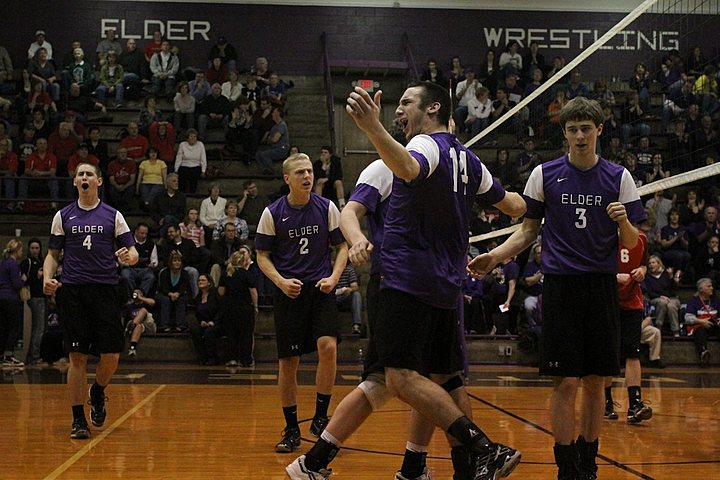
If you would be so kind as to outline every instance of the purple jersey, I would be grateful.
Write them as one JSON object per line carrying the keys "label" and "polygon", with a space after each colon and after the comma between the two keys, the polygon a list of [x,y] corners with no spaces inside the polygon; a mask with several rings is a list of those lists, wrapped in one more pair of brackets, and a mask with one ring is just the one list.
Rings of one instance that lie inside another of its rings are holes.
{"label": "purple jersey", "polygon": [[495,204],[504,198],[505,192],[474,153],[462,145],[453,134],[443,132],[430,135],[418,135],[411,139],[406,148],[420,165],[420,174],[411,183],[395,177],[385,219],[384,236],[381,252],[382,288],[391,288],[411,294],[427,304],[443,309],[455,309],[460,298],[462,281],[466,278],[467,250],[469,236],[468,211],[477,194],[481,202]]}
{"label": "purple jersey", "polygon": [[308,204],[300,208],[292,207],[284,195],[263,210],[256,232],[255,245],[257,250],[270,251],[273,263],[278,272],[285,278],[295,278],[305,283],[313,283],[330,276],[332,272],[330,257],[330,245],[340,245],[345,241],[339,228],[339,212],[336,206],[327,199],[312,193]]}
{"label": "purple jersey", "polygon": [[82,208],[76,201],[59,210],[53,218],[49,248],[63,251],[63,260],[61,282],[70,285],[102,284],[113,285],[118,283],[115,252],[116,246],[129,248],[135,246],[135,240],[122,214],[115,209],[102,202],[89,209]]}
{"label": "purple jersey", "polygon": [[373,245],[374,249],[371,261],[371,274],[380,274],[380,251],[384,234],[384,218],[393,183],[393,173],[380,159],[373,162],[362,171],[357,181],[356,186],[349,198],[350,201],[355,201],[363,205],[367,210],[367,225],[369,233],[369,240]]}
{"label": "purple jersey", "polygon": [[606,210],[609,203],[618,201],[624,204],[630,221],[634,223],[642,222],[646,217],[632,176],[624,167],[600,158],[595,166],[584,171],[573,166],[566,155],[535,167],[525,187],[524,195],[527,202],[526,218],[537,219],[545,218],[545,226],[542,236],[542,272],[548,274],[617,273],[618,224],[609,217]]}

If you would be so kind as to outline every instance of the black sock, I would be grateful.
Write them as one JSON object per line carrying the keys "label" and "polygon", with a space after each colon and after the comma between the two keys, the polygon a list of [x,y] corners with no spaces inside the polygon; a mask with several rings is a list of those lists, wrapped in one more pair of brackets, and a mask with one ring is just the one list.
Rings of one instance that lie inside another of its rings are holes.
{"label": "black sock", "polygon": [[606,403],[608,403],[612,404],[613,402],[611,387],[605,387],[604,392],[605,390],[605,399]]}
{"label": "black sock", "polygon": [[407,478],[414,478],[422,475],[424,469],[423,460],[423,453],[406,449],[405,452],[401,469],[401,474]]}
{"label": "black sock", "polygon": [[305,462],[305,466],[308,470],[316,472],[326,468],[339,451],[339,447],[338,447],[322,438],[320,438],[306,455]]}
{"label": "black sock", "polygon": [[629,405],[631,409],[636,406],[641,400],[641,386],[632,386],[627,388],[628,392]]}
{"label": "black sock", "polygon": [[287,428],[299,428],[297,417],[297,405],[286,407],[282,407],[283,413],[285,420]]}
{"label": "black sock", "polygon": [[86,418],[84,412],[84,407],[81,403],[80,405],[72,405],[73,420],[82,420],[86,421]]}
{"label": "black sock", "polygon": [[462,416],[453,422],[448,429],[448,433],[459,441],[464,445],[474,450],[487,450],[490,446],[491,442],[481,429],[476,425],[466,416]]}
{"label": "black sock", "polygon": [[90,396],[93,397],[104,397],[104,395],[105,387],[101,386],[96,381],[91,387],[90,392]]}
{"label": "black sock", "polygon": [[331,395],[322,394],[317,392],[316,397],[316,403],[315,418],[327,417],[327,414],[331,398]]}
{"label": "black sock", "polygon": [[465,447],[457,446],[451,448],[451,457],[454,473],[453,479],[465,479],[469,477],[470,469],[470,461],[467,449]]}
{"label": "black sock", "polygon": [[137,347],[138,343],[137,341],[131,341],[130,346],[131,349],[135,349]]}
{"label": "black sock", "polygon": [[563,445],[556,443],[553,448],[554,452],[555,462],[558,467],[558,478],[577,478],[577,474],[579,473],[579,455],[575,444],[574,442],[569,445]]}

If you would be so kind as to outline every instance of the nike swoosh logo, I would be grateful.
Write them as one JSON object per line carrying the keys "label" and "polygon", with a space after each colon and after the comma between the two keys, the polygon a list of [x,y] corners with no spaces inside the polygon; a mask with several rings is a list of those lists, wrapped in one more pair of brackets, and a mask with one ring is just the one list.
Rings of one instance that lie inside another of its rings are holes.
{"label": "nike swoosh logo", "polygon": [[557,181],[559,183],[564,181],[567,180],[567,177],[563,178],[558,178]]}
{"label": "nike swoosh logo", "polygon": [[78,216],[70,216],[69,219],[70,220],[74,219]]}
{"label": "nike swoosh logo", "polygon": [[282,218],[282,222],[284,222],[290,218],[291,217],[284,217],[286,218]]}

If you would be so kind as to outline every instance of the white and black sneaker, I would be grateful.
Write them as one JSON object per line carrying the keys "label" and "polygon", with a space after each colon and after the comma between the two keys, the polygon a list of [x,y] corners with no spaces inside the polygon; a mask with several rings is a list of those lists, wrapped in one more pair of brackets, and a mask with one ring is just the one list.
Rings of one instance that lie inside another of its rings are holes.
{"label": "white and black sneaker", "polygon": [[332,474],[332,469],[322,469],[317,472],[309,470],[305,467],[305,455],[302,455],[286,467],[286,472],[291,480],[328,480]]}
{"label": "white and black sneaker", "polygon": [[501,444],[490,444],[489,450],[479,453],[471,453],[471,459],[473,464],[471,475],[472,480],[497,480],[508,476],[520,462],[521,458],[521,452]]}
{"label": "white and black sneaker", "polygon": [[24,366],[24,363],[13,356],[9,355],[11,356],[4,356],[2,360],[2,366],[7,367],[14,367],[18,368]]}

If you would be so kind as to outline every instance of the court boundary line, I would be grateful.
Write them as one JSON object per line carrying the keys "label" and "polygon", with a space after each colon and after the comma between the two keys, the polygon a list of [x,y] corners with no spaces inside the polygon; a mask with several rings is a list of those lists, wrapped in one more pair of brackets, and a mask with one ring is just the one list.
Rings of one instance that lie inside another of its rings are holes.
{"label": "court boundary line", "polygon": [[48,475],[44,477],[44,480],[54,480],[60,476],[101,442],[130,417],[146,404],[157,396],[167,385],[163,384],[156,389],[127,412],[116,420],[111,426],[101,432],[97,437],[93,439]]}
{"label": "court boundary line", "polygon": [[[483,404],[530,426],[548,435],[553,436],[552,431],[521,416],[503,408],[476,395],[468,392],[469,397]],[[607,463],[623,470],[644,480],[657,480],[653,477],[638,471],[622,463],[604,455],[598,453],[597,457],[607,462]]]}

